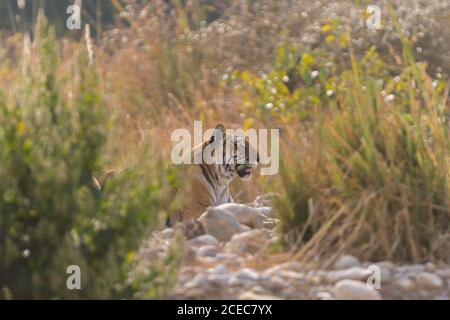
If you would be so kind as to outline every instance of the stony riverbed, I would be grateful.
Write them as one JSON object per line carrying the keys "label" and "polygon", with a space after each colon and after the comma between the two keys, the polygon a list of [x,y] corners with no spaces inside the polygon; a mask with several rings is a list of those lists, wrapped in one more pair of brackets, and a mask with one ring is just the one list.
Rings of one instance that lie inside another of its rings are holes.
{"label": "stony riverbed", "polygon": [[[175,284],[166,298],[183,299],[367,299],[373,300],[386,299],[450,299],[450,265],[442,263],[398,264],[390,261],[364,262],[351,255],[341,255],[330,268],[321,268],[319,262],[312,267],[297,261],[289,254],[284,255],[281,259],[271,252],[270,246],[278,241],[279,234],[276,230],[279,221],[273,217],[270,203],[263,197],[258,197],[252,205],[226,204],[209,209],[192,224],[184,222],[181,229],[189,239],[184,242],[184,258]],[[166,255],[174,241],[176,232],[171,227],[155,232],[146,244],[141,248],[138,259],[141,263],[141,269],[145,270],[154,257]]]}
{"label": "stony riverbed", "polygon": [[[306,268],[301,262],[291,261],[279,262],[266,267],[261,267],[261,261],[265,248],[277,236],[270,230],[264,228],[248,230],[235,234],[227,241],[220,241],[212,235],[204,234],[186,241],[186,254],[175,285],[166,298],[175,299],[354,299],[450,299],[450,265],[432,263],[401,265],[389,261],[373,262],[362,262],[350,255],[345,255],[339,258],[332,267],[325,270]],[[156,232],[140,252],[141,260],[150,259],[155,253],[163,254],[169,246],[175,231],[171,228]],[[366,281],[372,274],[370,267],[374,265],[380,268],[380,289],[375,289],[368,286]]]}

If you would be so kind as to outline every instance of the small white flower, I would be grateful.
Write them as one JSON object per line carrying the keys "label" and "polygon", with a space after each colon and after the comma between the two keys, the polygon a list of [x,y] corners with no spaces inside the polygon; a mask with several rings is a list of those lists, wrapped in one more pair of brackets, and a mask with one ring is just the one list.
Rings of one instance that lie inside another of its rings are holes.
{"label": "small white flower", "polygon": [[332,96],[334,93],[334,91],[332,90],[327,90],[326,93],[327,96]]}
{"label": "small white flower", "polygon": [[269,103],[265,104],[264,108],[267,110],[269,110],[273,108],[273,104],[272,103]]}
{"label": "small white flower", "polygon": [[315,70],[311,72],[311,76],[313,79],[317,77],[319,74],[320,73],[316,70]]}

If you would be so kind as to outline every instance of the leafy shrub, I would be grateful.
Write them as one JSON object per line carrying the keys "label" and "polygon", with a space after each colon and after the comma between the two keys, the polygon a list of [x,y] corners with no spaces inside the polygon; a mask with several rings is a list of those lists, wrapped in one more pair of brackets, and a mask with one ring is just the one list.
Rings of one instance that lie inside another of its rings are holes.
{"label": "leafy shrub", "polygon": [[[61,65],[53,28],[48,28],[42,13],[39,17],[33,48],[24,48],[30,52],[29,58],[22,61],[23,72],[14,90],[2,98],[0,104],[0,283],[5,298],[116,298],[133,296],[126,284],[128,269],[132,262],[133,253],[143,237],[157,224],[167,192],[164,170],[160,170],[160,158],[147,156],[152,147],[144,148],[145,154],[140,156],[148,161],[130,161],[130,168],[106,182],[104,190],[100,191],[93,187],[92,178],[100,169],[103,148],[107,134],[107,118],[94,65],[85,50],[78,50],[75,60],[69,64]],[[66,285],[66,268],[70,265],[78,265],[81,269],[81,290],[67,290]]]}
{"label": "leafy shrub", "polygon": [[286,124],[299,119],[307,119],[311,114],[311,109],[319,106],[326,107],[330,100],[334,100],[337,79],[335,75],[336,71],[333,56],[323,51],[301,52],[298,47],[292,44],[278,46],[276,53],[273,70],[267,73],[261,72],[255,75],[248,71],[232,71],[229,83],[234,84],[235,92],[243,98],[243,111],[249,114],[256,114],[258,118],[276,119],[276,122]]}

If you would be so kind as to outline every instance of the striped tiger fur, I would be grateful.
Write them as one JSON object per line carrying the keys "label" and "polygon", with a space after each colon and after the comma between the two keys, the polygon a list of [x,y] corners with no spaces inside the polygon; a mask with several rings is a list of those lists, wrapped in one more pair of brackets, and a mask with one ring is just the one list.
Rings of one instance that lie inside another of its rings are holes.
{"label": "striped tiger fur", "polygon": [[[191,178],[188,186],[189,194],[183,207],[177,214],[170,219],[169,225],[176,221],[194,219],[198,218],[208,207],[220,205],[226,203],[233,203],[234,201],[229,189],[230,182],[237,176],[246,181],[251,178],[252,170],[259,164],[259,156],[246,139],[238,135],[227,133],[223,125],[217,125],[210,139],[193,148],[192,155],[201,153],[202,160],[205,148],[216,141],[223,141],[223,162],[208,164],[203,161],[199,164],[186,165],[186,176]],[[251,161],[250,156],[252,150],[256,156],[256,161]],[[227,143],[232,147],[226,148]]]}

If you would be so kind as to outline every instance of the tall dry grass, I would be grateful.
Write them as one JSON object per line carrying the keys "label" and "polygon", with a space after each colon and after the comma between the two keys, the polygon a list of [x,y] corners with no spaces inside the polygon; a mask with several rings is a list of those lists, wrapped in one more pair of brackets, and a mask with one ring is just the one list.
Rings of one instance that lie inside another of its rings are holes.
{"label": "tall dry grass", "polygon": [[343,90],[338,91],[335,103],[328,108],[315,113],[313,117],[314,126],[308,130],[291,133],[304,137],[303,141],[291,142],[285,151],[290,153],[285,159],[279,184],[282,190],[276,202],[279,213],[283,221],[283,232],[291,232],[295,241],[296,258],[310,262],[322,257],[327,265],[337,256],[350,252],[364,259],[374,260],[419,261],[434,259],[447,261],[450,244],[450,166],[450,139],[448,97],[448,83],[445,90],[439,92],[426,72],[424,64],[416,63],[407,39],[403,38],[403,59],[400,77],[402,84],[396,92],[386,92],[386,87],[351,55],[351,70],[345,71],[340,75]]}
{"label": "tall dry grass", "polygon": [[[105,39],[105,77],[115,86],[110,95],[111,105],[121,112],[119,130],[122,141],[137,141],[146,134],[162,137],[161,153],[168,154],[170,133],[175,127],[191,128],[193,119],[202,120],[208,128],[220,123],[237,127],[281,127],[283,169],[277,177],[262,177],[247,185],[237,183],[232,187],[240,194],[238,201],[248,201],[262,191],[282,190],[277,201],[277,212],[283,221],[283,231],[298,242],[298,259],[330,258],[343,252],[351,252],[367,259],[392,259],[416,261],[431,258],[447,258],[448,238],[448,118],[447,83],[442,75],[442,60],[429,50],[444,50],[441,42],[427,46],[426,38],[421,37],[424,28],[434,35],[435,26],[411,24],[412,16],[406,11],[407,1],[396,5],[395,14],[401,20],[398,24],[387,14],[383,16],[385,27],[379,34],[358,27],[362,7],[346,1],[339,10],[343,19],[326,19],[324,12],[332,12],[337,5],[328,4],[308,6],[300,1],[253,4],[239,2],[218,20],[206,25],[189,26],[189,13],[179,6],[173,11],[165,2],[157,1],[150,5],[143,5],[127,15],[131,28],[123,30],[111,31]],[[442,3],[438,1],[429,6],[430,12],[441,12]],[[345,32],[345,22],[352,26],[350,36]],[[415,57],[429,60],[429,64],[417,63]],[[320,73],[316,80],[309,76],[315,69]],[[292,4],[301,14],[296,17],[290,9]],[[284,75],[295,75],[285,84]],[[418,46],[428,54],[418,54]],[[297,55],[299,59],[289,59],[289,55]],[[311,27],[300,28],[307,21]],[[402,37],[409,33],[409,42]],[[426,22],[425,15],[417,18]]]}

